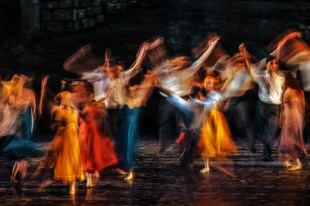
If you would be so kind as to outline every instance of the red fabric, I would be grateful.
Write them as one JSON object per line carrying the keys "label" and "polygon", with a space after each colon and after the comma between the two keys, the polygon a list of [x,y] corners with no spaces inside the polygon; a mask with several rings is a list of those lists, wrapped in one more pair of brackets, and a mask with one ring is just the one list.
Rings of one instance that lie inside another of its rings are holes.
{"label": "red fabric", "polygon": [[179,136],[176,140],[176,143],[180,145],[181,147],[185,147],[191,138],[191,136],[185,132],[181,132]]}
{"label": "red fabric", "polygon": [[87,112],[84,116],[84,118],[80,117],[80,140],[81,144],[82,164],[85,172],[91,173],[96,171],[100,171],[106,168],[117,164],[118,162],[115,150],[114,149],[113,143],[109,136],[103,132],[103,128],[101,127],[106,127],[105,122],[107,120],[103,119],[104,114],[98,115],[98,111],[96,111],[96,108],[89,108]]}

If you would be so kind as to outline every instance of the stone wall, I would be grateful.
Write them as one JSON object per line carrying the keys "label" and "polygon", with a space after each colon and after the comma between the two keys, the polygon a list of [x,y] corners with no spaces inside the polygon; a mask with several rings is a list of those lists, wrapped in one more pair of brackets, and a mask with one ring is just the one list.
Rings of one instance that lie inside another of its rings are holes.
{"label": "stone wall", "polygon": [[41,31],[58,33],[75,32],[91,28],[101,28],[105,20],[106,15],[115,11],[120,10],[124,8],[128,5],[129,0],[40,0],[41,26]]}

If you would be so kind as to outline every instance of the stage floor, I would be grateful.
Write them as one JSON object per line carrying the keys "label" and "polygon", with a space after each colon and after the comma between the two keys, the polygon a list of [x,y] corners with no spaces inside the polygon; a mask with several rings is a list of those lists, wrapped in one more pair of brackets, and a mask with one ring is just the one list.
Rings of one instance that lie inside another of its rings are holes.
{"label": "stage floor", "polygon": [[[276,154],[273,155],[275,162],[262,162],[260,158],[262,145],[258,143],[258,153],[252,154],[248,151],[244,140],[237,140],[239,154],[230,157],[226,161],[211,162],[211,171],[206,174],[200,174],[199,170],[203,167],[203,160],[197,156],[194,162],[192,173],[182,171],[179,167],[180,147],[171,141],[164,153],[158,154],[159,146],[156,140],[149,140],[145,137],[138,141],[134,180],[130,183],[126,182],[114,169],[109,169],[101,173],[93,188],[87,189],[85,181],[78,184],[78,192],[75,196],[68,195],[69,185],[65,185],[59,182],[53,182],[43,190],[39,190],[43,178],[29,180],[41,159],[37,158],[29,160],[28,177],[20,184],[10,184],[10,170],[13,163],[0,160],[0,205],[218,205],[310,205],[310,188],[309,184],[310,176],[310,167],[305,159],[303,163],[303,169],[296,171],[289,171],[285,169]],[[40,147],[45,148],[49,142],[41,142]]]}

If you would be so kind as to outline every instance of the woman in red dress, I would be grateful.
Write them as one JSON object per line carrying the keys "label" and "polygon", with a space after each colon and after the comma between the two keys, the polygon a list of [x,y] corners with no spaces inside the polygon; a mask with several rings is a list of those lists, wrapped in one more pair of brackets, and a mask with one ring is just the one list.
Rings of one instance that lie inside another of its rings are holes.
{"label": "woman in red dress", "polygon": [[110,138],[110,134],[108,125],[107,120],[107,114],[105,106],[103,102],[104,98],[97,101],[93,101],[93,92],[92,88],[89,97],[90,101],[85,105],[80,115],[79,121],[80,123],[80,139],[82,158],[82,163],[87,179],[87,187],[92,187],[92,177],[96,175],[101,171],[109,167],[117,164],[118,162],[116,154],[114,150],[113,142]]}

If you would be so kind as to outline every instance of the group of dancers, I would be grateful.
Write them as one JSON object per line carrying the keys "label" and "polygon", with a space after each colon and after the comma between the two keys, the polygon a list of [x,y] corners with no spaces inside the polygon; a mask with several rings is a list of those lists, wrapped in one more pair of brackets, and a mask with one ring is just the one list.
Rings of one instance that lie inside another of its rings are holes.
{"label": "group of dancers", "polygon": [[[142,106],[146,104],[154,88],[158,89],[162,97],[159,107],[159,132],[160,152],[165,152],[166,140],[171,138],[172,130],[171,124],[175,118],[178,122],[180,135],[177,141],[183,148],[180,158],[180,167],[185,170],[191,170],[195,153],[199,153],[204,161],[204,167],[199,171],[203,173],[210,172],[210,159],[225,158],[238,152],[223,111],[234,111],[232,118],[244,127],[249,141],[249,148],[252,153],[256,152],[255,139],[261,140],[264,146],[262,161],[273,161],[271,148],[275,147],[283,158],[285,166],[291,170],[302,169],[301,159],[307,156],[303,135],[305,110],[306,106],[304,91],[309,92],[310,86],[310,50],[297,31],[290,31],[273,42],[270,46],[273,50],[267,58],[258,61],[247,50],[244,44],[240,45],[238,53],[230,57],[219,44],[220,37],[213,34],[192,51],[196,59],[193,63],[185,56],[169,58],[164,48],[163,38],[156,38],[142,44],[131,67],[126,70],[120,64],[111,64],[111,52],[106,49],[104,65],[87,72],[74,71],[72,65],[77,62],[83,52],[78,51],[65,62],[64,69],[80,74],[80,79],[63,85],[62,91],[55,95],[50,111],[51,117],[51,126],[56,135],[43,154],[31,139],[36,117],[42,115],[42,107],[45,99],[48,76],[43,77],[40,98],[37,104],[35,93],[29,87],[30,78],[24,75],[14,75],[9,81],[1,80],[0,117],[0,156],[15,160],[11,178],[13,182],[18,181],[17,175],[24,177],[27,164],[25,160],[29,157],[45,156],[36,171],[53,171],[55,180],[70,184],[69,194],[76,194],[76,181],[87,179],[86,187],[92,187],[94,178],[98,177],[100,172],[108,168],[115,168],[128,182],[134,179],[134,169],[136,141],[139,134],[139,116]],[[256,82],[258,86],[258,104],[256,108],[254,132],[248,113],[249,101],[246,95]],[[290,70],[280,70],[278,62],[295,66]],[[140,72],[144,79],[133,81],[133,78]],[[296,73],[301,73],[302,88],[297,78]],[[143,69],[147,60],[148,70]]]}

